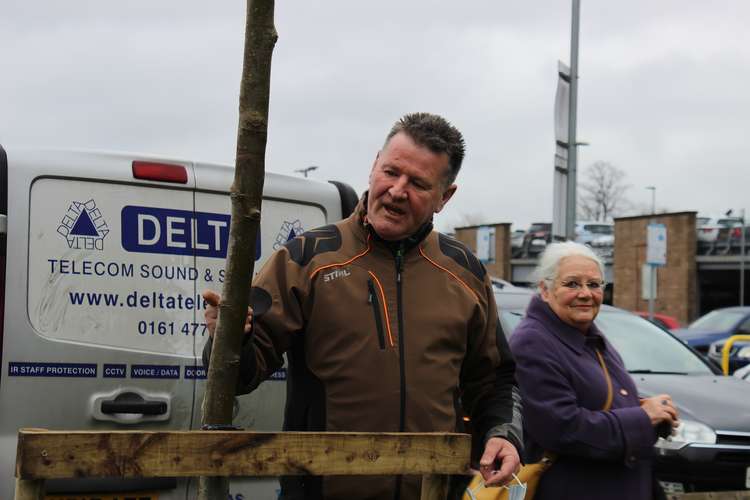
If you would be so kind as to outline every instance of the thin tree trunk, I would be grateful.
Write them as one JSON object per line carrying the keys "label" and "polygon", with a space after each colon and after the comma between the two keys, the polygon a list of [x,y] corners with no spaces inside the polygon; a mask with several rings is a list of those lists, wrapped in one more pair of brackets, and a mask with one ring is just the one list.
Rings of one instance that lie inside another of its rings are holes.
{"label": "thin tree trunk", "polygon": [[[231,424],[235,389],[239,366],[240,353],[254,267],[256,242],[259,235],[262,196],[264,180],[270,86],[271,59],[277,36],[274,24],[274,0],[247,0],[247,12],[243,69],[240,91],[239,120],[234,181],[230,190],[232,211],[225,280],[213,344],[203,405],[203,424]],[[226,500],[228,496],[228,479],[200,477],[199,500]]]}

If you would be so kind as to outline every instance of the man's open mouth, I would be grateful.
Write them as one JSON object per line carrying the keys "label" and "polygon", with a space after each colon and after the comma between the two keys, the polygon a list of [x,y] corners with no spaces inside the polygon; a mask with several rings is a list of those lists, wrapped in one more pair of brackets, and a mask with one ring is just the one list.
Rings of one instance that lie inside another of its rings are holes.
{"label": "man's open mouth", "polygon": [[402,209],[392,205],[388,204],[384,204],[383,206],[389,214],[400,216],[405,214],[406,212]]}

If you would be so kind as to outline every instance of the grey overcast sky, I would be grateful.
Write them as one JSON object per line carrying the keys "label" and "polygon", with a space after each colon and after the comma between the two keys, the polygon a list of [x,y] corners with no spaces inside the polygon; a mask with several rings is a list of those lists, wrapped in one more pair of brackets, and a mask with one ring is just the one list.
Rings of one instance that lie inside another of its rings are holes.
{"label": "grey overcast sky", "polygon": [[[569,62],[571,1],[518,2],[489,0],[442,2],[425,0],[364,2],[348,0],[314,1],[289,0],[276,2],[276,25],[279,36],[273,60],[267,169],[288,174],[301,167],[318,165],[313,178],[343,180],[362,193],[375,155],[392,123],[405,112],[428,111],[442,114],[463,131],[468,149],[456,196],[435,221],[443,231],[468,222],[514,222],[514,229],[551,218],[554,141],[553,109],[558,59]],[[99,0],[5,0],[0,18],[0,145],[100,149],[154,153],[171,157],[233,163],[246,3],[179,0],[110,2]],[[710,215],[749,207],[750,57],[750,2],[743,0],[582,1],[581,15],[578,138],[591,144],[579,150],[580,168],[602,159],[627,172],[628,196],[635,206],[650,207],[649,185],[656,186],[657,207],[674,211],[693,210]]]}

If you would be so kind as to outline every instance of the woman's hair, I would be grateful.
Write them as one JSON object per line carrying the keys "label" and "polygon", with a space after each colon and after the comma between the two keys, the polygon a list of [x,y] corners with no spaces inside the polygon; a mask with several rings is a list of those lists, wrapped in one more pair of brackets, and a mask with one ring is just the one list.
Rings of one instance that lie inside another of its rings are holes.
{"label": "woman's hair", "polygon": [[565,242],[558,242],[549,244],[540,256],[538,263],[531,276],[533,283],[538,284],[542,281],[546,281],[548,287],[557,276],[559,265],[562,259],[573,256],[579,256],[591,259],[598,265],[602,277],[604,277],[604,265],[601,259],[588,246],[575,242],[567,241]]}

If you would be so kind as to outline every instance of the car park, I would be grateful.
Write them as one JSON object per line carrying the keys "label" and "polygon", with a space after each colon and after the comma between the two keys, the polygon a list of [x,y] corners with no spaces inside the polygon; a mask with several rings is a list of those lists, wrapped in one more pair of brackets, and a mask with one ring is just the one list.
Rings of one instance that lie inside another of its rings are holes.
{"label": "car park", "polygon": [[[222,291],[229,235],[230,199],[228,191],[234,176],[234,167],[192,161],[133,154],[0,149],[0,390],[0,499],[13,498],[13,481],[18,428],[27,427],[66,430],[184,430],[199,429],[206,371],[199,358],[207,336],[203,315],[206,304],[199,295],[204,288]],[[255,250],[256,270],[275,249],[307,230],[333,222],[351,213],[358,198],[349,186],[268,173],[264,182],[263,216]],[[126,498],[169,500],[196,498],[196,482],[183,478],[142,479],[50,480],[45,483],[47,494],[67,499]],[[251,394],[236,398],[234,424],[244,429],[280,431],[286,392],[284,368]],[[276,478],[231,481],[231,498],[278,498]]]}
{"label": "car park", "polygon": [[750,334],[750,306],[741,306],[716,309],[698,318],[687,327],[675,330],[674,334],[683,341],[703,354],[708,355],[711,344],[737,334]]}
{"label": "car park", "polygon": [[[668,439],[659,438],[654,447],[656,477],[666,493],[743,490],[750,488],[750,400],[746,383],[738,378],[722,376],[716,367],[668,332],[629,312],[604,305],[595,322],[620,354],[642,397],[646,397],[669,392],[679,410],[681,424]],[[524,315],[526,304],[519,306],[517,293],[506,304],[502,290],[496,290],[495,294],[502,326],[506,335],[510,335]],[[528,291],[526,298],[527,305],[533,293]]]}

